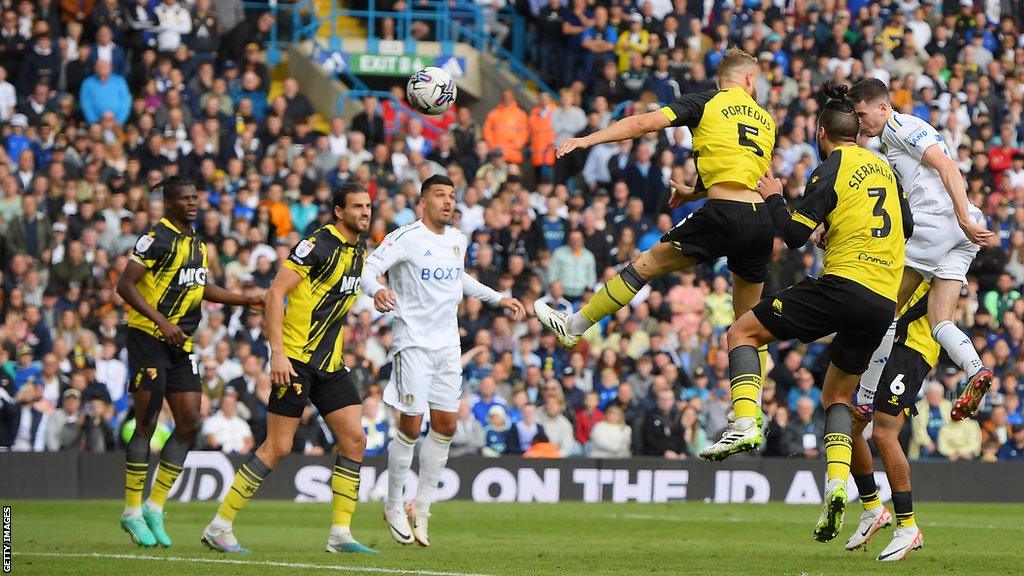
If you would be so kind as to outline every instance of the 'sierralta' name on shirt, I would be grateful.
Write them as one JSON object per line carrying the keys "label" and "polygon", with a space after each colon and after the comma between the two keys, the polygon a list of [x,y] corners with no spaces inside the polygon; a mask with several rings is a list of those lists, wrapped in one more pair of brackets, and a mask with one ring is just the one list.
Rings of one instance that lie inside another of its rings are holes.
{"label": "'sierralta' name on shirt", "polygon": [[891,183],[895,182],[891,171],[876,163],[869,163],[861,166],[853,173],[848,183],[851,188],[859,188],[866,178],[871,175],[880,175],[885,177]]}
{"label": "'sierralta' name on shirt", "polygon": [[757,107],[746,104],[730,105],[721,110],[723,117],[727,119],[735,115],[742,115],[755,120],[765,127],[770,129],[769,119],[763,111]]}

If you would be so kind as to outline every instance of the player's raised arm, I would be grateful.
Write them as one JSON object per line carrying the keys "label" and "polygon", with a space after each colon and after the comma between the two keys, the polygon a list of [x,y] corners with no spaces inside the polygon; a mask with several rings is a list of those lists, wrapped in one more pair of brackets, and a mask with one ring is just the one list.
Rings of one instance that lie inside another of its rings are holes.
{"label": "player's raised arm", "polygon": [[616,142],[637,138],[647,133],[667,128],[671,125],[671,121],[661,110],[622,118],[606,128],[583,137],[566,139],[556,150],[556,155],[559,159],[577,149],[586,149],[596,145],[611,142]]}
{"label": "player's raised arm", "polygon": [[972,242],[984,247],[993,233],[983,226],[971,220],[969,212],[969,205],[963,176],[954,160],[947,155],[939,144],[933,144],[925,152],[922,157],[922,162],[937,171],[942,181],[944,187],[952,202],[955,215],[959,225],[966,235]]}
{"label": "player's raised arm", "polygon": [[360,279],[362,291],[373,298],[376,310],[380,312],[388,312],[395,310],[396,300],[394,294],[379,280],[393,266],[405,259],[405,252],[403,246],[399,241],[404,231],[396,231],[386,237],[383,241],[366,260]]}

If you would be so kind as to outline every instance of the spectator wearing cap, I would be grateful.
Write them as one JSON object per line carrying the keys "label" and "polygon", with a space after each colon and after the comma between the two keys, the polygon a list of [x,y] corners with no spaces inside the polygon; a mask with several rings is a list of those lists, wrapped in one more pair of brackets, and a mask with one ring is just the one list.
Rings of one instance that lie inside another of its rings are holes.
{"label": "spectator wearing cap", "polygon": [[31,140],[26,136],[25,132],[29,125],[28,119],[24,114],[16,113],[12,117],[9,123],[11,129],[9,134],[5,137],[5,149],[9,158],[18,158],[23,151],[31,149]]}
{"label": "spectator wearing cap", "polygon": [[254,441],[250,426],[237,413],[238,391],[229,385],[225,389],[221,400],[220,409],[203,423],[202,430],[202,435],[211,449],[218,450],[227,454],[247,454],[251,451]]}
{"label": "spectator wearing cap", "polygon": [[62,401],[60,409],[52,413],[47,420],[45,436],[46,449],[51,452],[66,451],[79,451],[83,445],[85,416],[80,412],[81,406],[81,393],[74,389],[67,389],[61,396]]}
{"label": "spectator wearing cap", "polygon": [[523,149],[529,138],[529,123],[527,115],[519,106],[511,89],[502,90],[500,103],[487,114],[483,128],[483,137],[491,150],[500,150],[504,159],[508,162],[514,164],[519,164],[523,162]]}
{"label": "spectator wearing cap", "polygon": [[998,461],[1020,461],[1024,460],[1024,426],[1017,425],[1012,427],[1010,437],[1000,448],[997,454]]}
{"label": "spectator wearing cap", "polygon": [[112,114],[119,124],[123,125],[128,119],[131,109],[131,94],[124,78],[112,72],[112,66],[110,62],[103,60],[97,60],[94,74],[85,80],[82,86],[80,96],[80,105],[87,122],[91,124],[99,122],[107,113]]}
{"label": "spectator wearing cap", "polygon": [[30,256],[36,261],[47,261],[54,244],[50,220],[44,217],[38,210],[38,199],[29,193],[22,197],[22,213],[8,224],[6,238],[9,249],[14,254],[26,254]]}
{"label": "spectator wearing cap", "polygon": [[40,363],[34,359],[34,352],[31,346],[23,345],[17,349],[17,360],[14,366],[14,389],[17,390],[26,385],[42,385],[41,376],[42,372]]}
{"label": "spectator wearing cap", "polygon": [[631,54],[637,54],[642,55],[648,52],[650,45],[650,33],[643,27],[644,19],[642,14],[635,12],[629,15],[629,28],[624,32],[619,34],[616,44],[616,53],[618,56],[619,72],[625,72],[630,66]]}
{"label": "spectator wearing cap", "polygon": [[507,415],[503,406],[499,405],[495,405],[490,407],[486,414],[486,423],[484,427],[484,445],[481,451],[482,455],[488,457],[496,457],[504,455],[508,452],[508,437],[510,433],[510,428]]}
{"label": "spectator wearing cap", "polygon": [[567,365],[561,372],[561,383],[563,396],[569,411],[574,413],[578,410],[584,407],[584,403],[586,394],[579,386],[578,379],[575,369]]}

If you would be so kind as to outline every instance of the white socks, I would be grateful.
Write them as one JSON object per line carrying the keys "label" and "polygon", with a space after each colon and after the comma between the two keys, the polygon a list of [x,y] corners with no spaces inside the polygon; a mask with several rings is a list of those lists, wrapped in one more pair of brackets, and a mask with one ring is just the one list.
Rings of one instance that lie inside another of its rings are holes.
{"label": "white socks", "polygon": [[387,508],[401,510],[403,505],[403,494],[406,478],[412,463],[416,439],[407,437],[399,429],[393,441],[388,448],[388,465],[389,483],[387,501]]}
{"label": "white socks", "polygon": [[[872,355],[869,365],[861,377],[858,403],[870,403],[868,402],[860,402],[861,397],[866,400],[870,400],[868,396],[872,398],[874,393],[877,389],[884,367],[891,352],[895,336],[896,326],[898,319],[894,319],[887,330],[881,342]],[[861,395],[860,391],[865,391],[870,394]]]}
{"label": "white socks", "polygon": [[416,499],[414,505],[414,510],[418,513],[424,513],[428,512],[441,477],[446,465],[451,441],[451,437],[443,435],[431,429],[419,455],[419,481]]}
{"label": "white socks", "polygon": [[580,335],[587,331],[594,323],[589,320],[583,315],[582,311],[578,311],[569,316],[567,324],[571,335]]}
{"label": "white socks", "polygon": [[156,513],[162,513],[163,507],[153,503],[147,500],[144,504],[145,508],[150,511]]}
{"label": "white socks", "polygon": [[232,531],[232,522],[227,520],[223,518],[218,514],[216,514],[210,524],[212,528],[218,531]]}
{"label": "white socks", "polygon": [[356,541],[351,534],[350,527],[346,526],[332,525],[329,538],[331,542],[338,543],[352,543]]}
{"label": "white socks", "polygon": [[932,329],[932,335],[945,351],[953,362],[966,372],[969,379],[984,368],[979,356],[970,338],[950,321],[942,321]]}

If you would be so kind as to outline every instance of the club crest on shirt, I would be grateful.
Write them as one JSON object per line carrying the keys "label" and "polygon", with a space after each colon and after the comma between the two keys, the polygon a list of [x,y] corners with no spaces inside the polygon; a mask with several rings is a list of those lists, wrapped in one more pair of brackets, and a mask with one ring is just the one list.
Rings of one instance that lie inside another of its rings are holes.
{"label": "club crest on shirt", "polygon": [[155,240],[154,236],[150,233],[140,237],[135,245],[135,249],[138,253],[143,254],[151,247]]}
{"label": "club crest on shirt", "polygon": [[295,253],[297,257],[303,258],[309,255],[315,246],[315,244],[308,240],[303,240],[296,246]]}
{"label": "club crest on shirt", "polygon": [[455,256],[458,257],[460,256],[460,251],[461,253],[460,247],[456,245],[457,246],[453,246],[453,251]]}

